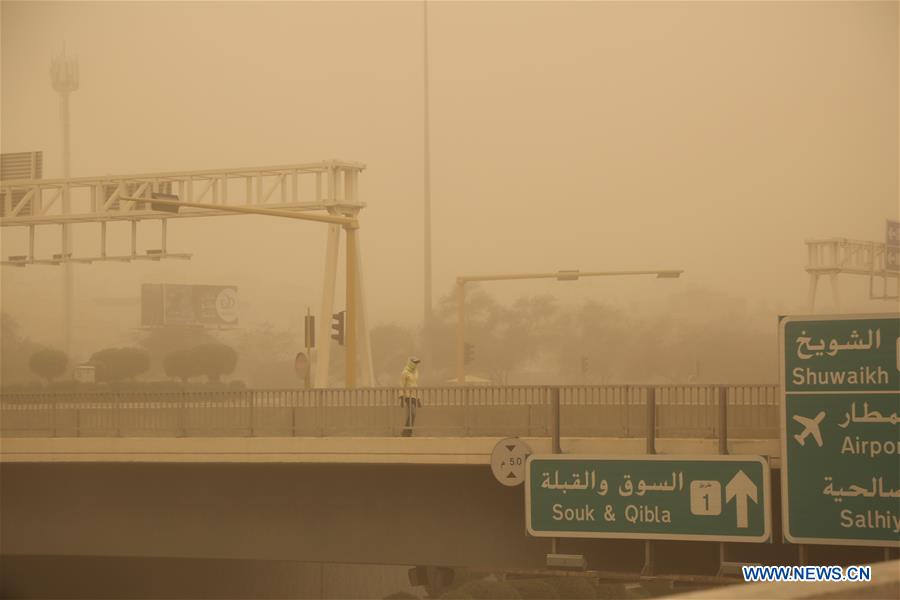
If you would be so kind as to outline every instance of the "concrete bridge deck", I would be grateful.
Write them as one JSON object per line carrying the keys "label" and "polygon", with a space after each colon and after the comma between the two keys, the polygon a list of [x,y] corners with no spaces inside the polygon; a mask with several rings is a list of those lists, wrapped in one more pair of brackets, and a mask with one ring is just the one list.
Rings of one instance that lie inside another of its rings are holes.
{"label": "concrete bridge deck", "polygon": [[[518,435],[537,454],[551,454],[557,422],[564,454],[644,455],[650,446],[658,454],[734,454],[767,456],[778,469],[778,391],[776,386],[582,386],[506,388],[422,388],[414,437],[399,437],[404,418],[396,389],[255,391],[153,394],[136,393],[9,395],[0,396],[0,545],[7,556],[202,560],[315,562],[543,569],[549,541],[530,537],[525,533],[523,489],[500,486],[488,469],[491,451],[501,438]],[[637,572],[643,566],[646,545],[641,540],[562,539],[559,551],[584,554],[591,569]],[[720,558],[720,545],[706,542],[654,542],[661,570],[715,574]],[[774,544],[727,544],[732,560],[780,563],[796,560],[796,547],[781,544],[777,524]],[[773,494],[777,494],[778,476],[773,474]]]}

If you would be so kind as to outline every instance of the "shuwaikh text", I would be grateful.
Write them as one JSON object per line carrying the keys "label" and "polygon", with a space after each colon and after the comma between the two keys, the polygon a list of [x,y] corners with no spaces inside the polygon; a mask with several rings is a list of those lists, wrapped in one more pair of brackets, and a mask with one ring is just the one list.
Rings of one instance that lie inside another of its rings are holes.
{"label": "shuwaikh text", "polygon": [[889,383],[889,373],[880,366],[876,368],[865,366],[855,370],[835,370],[817,371],[803,367],[797,367],[792,370],[792,384],[797,385],[885,385]]}

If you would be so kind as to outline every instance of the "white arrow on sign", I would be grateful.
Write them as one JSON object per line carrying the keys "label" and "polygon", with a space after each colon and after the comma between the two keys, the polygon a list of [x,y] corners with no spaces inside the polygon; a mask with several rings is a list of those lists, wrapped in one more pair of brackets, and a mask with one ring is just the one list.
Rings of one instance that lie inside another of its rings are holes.
{"label": "white arrow on sign", "polygon": [[735,476],[726,484],[726,503],[734,499],[736,503],[737,523],[738,528],[748,528],[748,506],[747,499],[750,498],[754,503],[758,503],[757,494],[757,487],[749,477],[740,469]]}

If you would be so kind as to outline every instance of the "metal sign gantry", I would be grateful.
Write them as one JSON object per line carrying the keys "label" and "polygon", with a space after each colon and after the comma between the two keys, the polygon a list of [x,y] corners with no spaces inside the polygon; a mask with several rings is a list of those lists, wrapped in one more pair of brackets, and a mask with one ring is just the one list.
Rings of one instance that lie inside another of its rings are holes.
{"label": "metal sign gantry", "polygon": [[[365,167],[362,163],[332,160],[312,163],[226,169],[151,173],[115,176],[0,181],[0,227],[27,227],[27,249],[0,261],[3,266],[23,267],[28,265],[189,258],[189,254],[167,252],[166,223],[169,218],[201,217],[233,215],[237,206],[284,211],[324,211],[334,217],[355,219],[364,205],[358,196],[358,176]],[[38,226],[61,226],[74,223],[95,223],[99,225],[100,254],[95,256],[75,256],[65,250],[64,236],[60,241],[60,252],[41,258],[35,256],[35,231]],[[371,384],[373,377],[361,273],[362,267],[357,230],[347,240],[357,250],[351,254],[356,273],[351,291],[357,302],[354,332],[360,342],[363,385]],[[322,309],[317,332],[320,340],[327,340],[330,317],[333,311],[341,225],[330,221],[327,239]],[[109,221],[131,221],[131,253],[118,255],[107,254],[106,228]],[[144,220],[161,221],[161,247],[139,256],[137,249],[138,224]],[[183,202],[200,204],[204,207],[184,207],[176,213],[157,212],[149,206],[154,193],[174,193]],[[319,349],[316,376],[316,387],[327,387],[330,353],[329,344],[322,344]]]}
{"label": "metal sign gantry", "polygon": [[562,281],[573,281],[585,277],[597,277],[639,275],[654,275],[658,278],[678,278],[684,270],[652,270],[630,271],[597,271],[561,270],[556,272],[534,273],[514,273],[483,275],[465,275],[457,277],[455,291],[457,310],[456,343],[456,379],[459,384],[463,384],[467,381],[465,372],[466,358],[465,325],[466,321],[465,308],[465,287],[467,283],[487,281],[493,281],[553,278]]}
{"label": "metal sign gantry", "polygon": [[[264,205],[268,207],[301,210],[359,209],[366,206],[358,200],[358,175],[366,166],[360,163],[334,160],[314,163],[226,169],[151,173],[128,175],[50,179],[10,180],[0,181],[0,226],[54,224],[124,220],[159,219],[161,215],[136,202],[122,201],[121,197],[143,197],[149,201],[153,192],[176,193],[183,201],[227,205]],[[211,216],[218,213],[207,209],[183,210],[176,217]],[[61,202],[67,195],[72,209],[66,213]]]}
{"label": "metal sign gantry", "polygon": [[[839,310],[840,299],[838,289],[838,275],[843,274],[869,276],[869,299],[882,300],[895,300],[900,298],[900,265],[897,258],[900,250],[888,240],[884,243],[854,240],[842,238],[807,240],[808,258],[806,269],[810,276],[809,283],[808,308],[809,314],[814,312],[816,295],[819,278],[826,275],[830,278],[835,309]],[[888,221],[888,231],[890,234],[892,221]]]}

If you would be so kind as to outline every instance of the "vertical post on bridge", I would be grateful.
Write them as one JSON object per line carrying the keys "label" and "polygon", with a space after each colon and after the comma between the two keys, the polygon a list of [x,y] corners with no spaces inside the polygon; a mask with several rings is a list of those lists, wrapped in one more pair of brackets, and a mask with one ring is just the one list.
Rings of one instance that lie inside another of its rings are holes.
{"label": "vertical post on bridge", "polygon": [[728,412],[728,391],[726,386],[719,386],[718,390],[718,450],[720,455],[728,455],[728,450],[727,414]]}
{"label": "vertical post on bridge", "polygon": [[[551,395],[552,431],[552,454],[558,454],[562,453],[560,439],[561,431],[560,420],[561,422],[560,405],[560,390],[558,386],[553,386],[550,391]],[[558,538],[554,537],[551,540],[551,554],[558,554]],[[463,286],[460,283],[460,288]]]}
{"label": "vertical post on bridge", "polygon": [[54,399],[51,399],[52,421],[53,437],[58,437],[58,400]]}
{"label": "vertical post on bridge", "polygon": [[[650,455],[656,454],[655,442],[656,438],[656,408],[655,387],[647,387],[646,412],[646,453]],[[655,551],[652,540],[647,539],[644,543],[644,563],[641,571],[641,575],[648,576],[654,574],[655,568]]]}
{"label": "vertical post on bridge", "polygon": [[557,454],[562,453],[561,446],[561,428],[560,423],[561,419],[560,402],[560,391],[558,385],[551,388],[551,408],[552,432],[552,453]]}
{"label": "vertical post on bridge", "polygon": [[183,391],[179,393],[179,399],[177,407],[177,421],[178,421],[176,437],[185,437],[187,434],[187,428],[185,410],[186,412],[185,399],[186,392]]}

